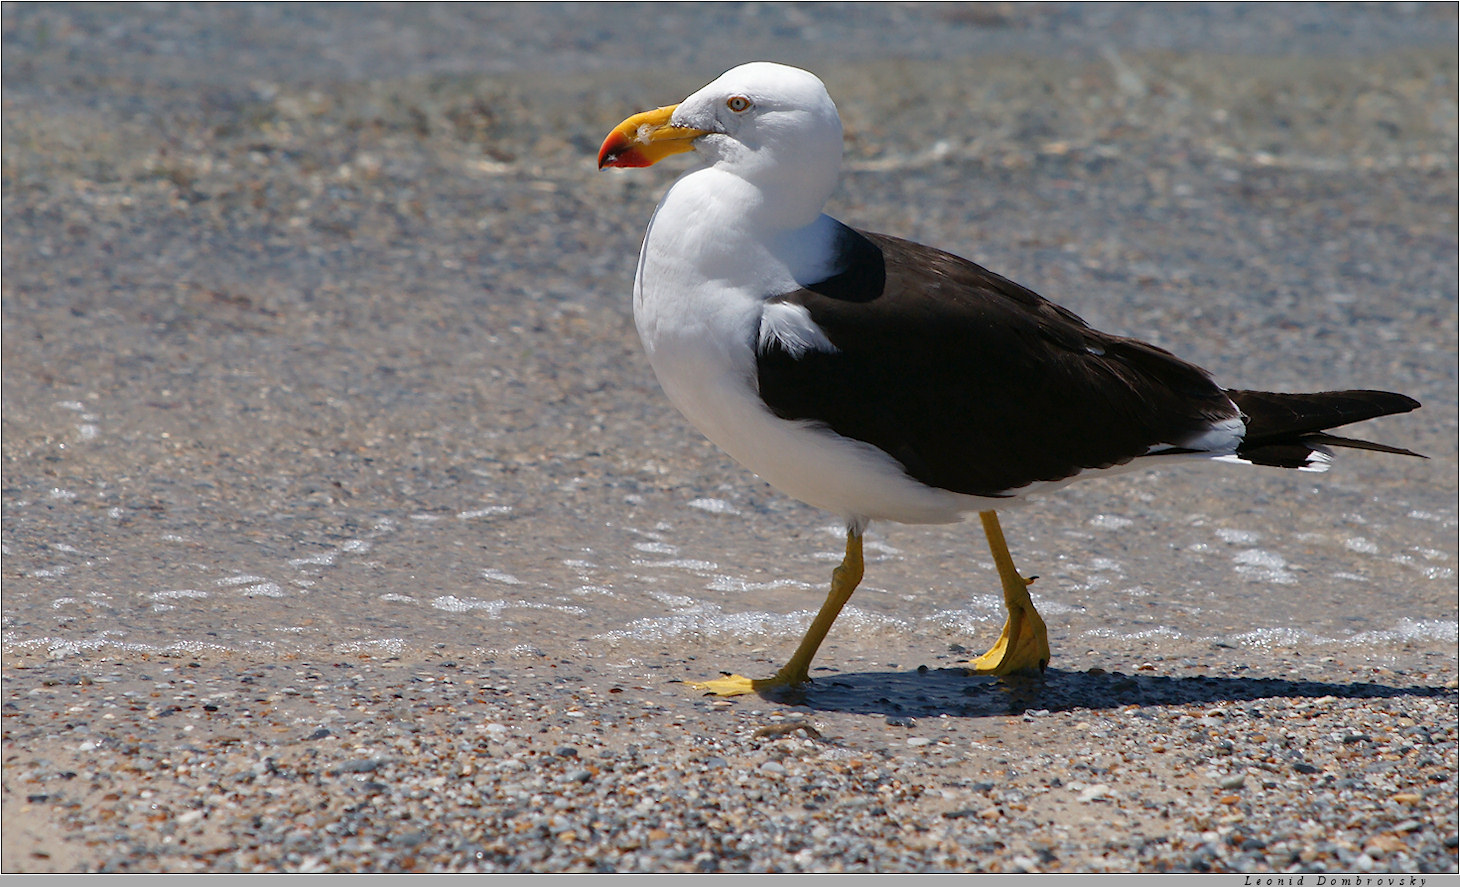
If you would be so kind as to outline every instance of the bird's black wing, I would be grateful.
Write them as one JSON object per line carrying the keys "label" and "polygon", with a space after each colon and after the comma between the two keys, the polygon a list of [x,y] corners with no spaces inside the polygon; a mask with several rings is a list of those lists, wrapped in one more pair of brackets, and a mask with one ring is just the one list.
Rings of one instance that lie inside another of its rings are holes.
{"label": "bird's black wing", "polygon": [[1154,346],[1092,330],[1079,317],[1015,283],[962,258],[898,238],[843,229],[838,272],[829,279],[775,298],[804,307],[837,350],[789,351],[772,337],[762,342],[757,359],[759,394],[779,418],[816,421],[845,436],[875,445],[899,461],[911,477],[931,486],[982,496],[1006,495],[1034,481],[1057,481],[1088,469],[1120,464],[1162,446],[1176,448],[1239,412],[1206,372]]}

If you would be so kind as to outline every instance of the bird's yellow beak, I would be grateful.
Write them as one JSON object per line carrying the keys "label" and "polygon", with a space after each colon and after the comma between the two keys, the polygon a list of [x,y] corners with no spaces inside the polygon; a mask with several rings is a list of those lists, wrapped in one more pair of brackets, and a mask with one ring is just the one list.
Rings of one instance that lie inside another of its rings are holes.
{"label": "bird's yellow beak", "polygon": [[603,143],[598,156],[599,169],[607,167],[647,167],[667,156],[693,150],[693,140],[709,133],[704,130],[670,125],[669,121],[677,105],[671,105],[634,115],[626,119],[611,131]]}

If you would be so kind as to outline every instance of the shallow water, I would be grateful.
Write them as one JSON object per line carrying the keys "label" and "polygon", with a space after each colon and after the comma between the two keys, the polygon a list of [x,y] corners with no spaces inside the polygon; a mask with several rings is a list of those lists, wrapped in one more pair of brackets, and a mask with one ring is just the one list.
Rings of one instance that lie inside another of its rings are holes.
{"label": "shallow water", "polygon": [[[276,534],[265,543],[233,538],[225,525],[152,519],[144,529],[123,505],[103,508],[76,490],[54,488],[11,504],[17,531],[6,561],[20,575],[6,588],[7,649],[62,657],[144,652],[178,655],[233,651],[304,655],[399,654],[436,648],[484,658],[594,656],[625,666],[678,651],[717,668],[771,668],[790,651],[823,596],[829,571],[841,556],[842,528],[811,509],[777,504],[772,512],[735,489],[692,498],[670,491],[599,504],[581,521],[553,505],[484,505],[458,511],[372,510],[369,515],[334,512],[328,530],[309,520],[300,535]],[[1323,510],[1324,488],[1315,484],[1306,497],[1316,508],[1277,519],[1259,512],[1234,519],[1211,500],[1195,511],[1158,497],[1137,510],[1101,511],[1097,495],[1005,513],[1006,528],[1051,628],[1058,665],[1088,661],[1114,667],[1162,657],[1223,660],[1272,646],[1392,664],[1455,645],[1453,547],[1454,519],[1402,499],[1367,502],[1361,512],[1333,514]],[[976,526],[910,527],[877,525],[868,535],[866,580],[838,622],[817,664],[836,669],[948,664],[991,643],[1002,617],[998,587]],[[1241,471],[1212,482],[1197,471],[1186,477],[1100,480],[1112,500],[1155,486],[1175,487],[1175,502],[1240,494],[1251,486],[1283,486],[1285,479]],[[31,514],[57,531],[43,542],[24,530]],[[283,510],[269,517],[284,528],[297,516]]]}

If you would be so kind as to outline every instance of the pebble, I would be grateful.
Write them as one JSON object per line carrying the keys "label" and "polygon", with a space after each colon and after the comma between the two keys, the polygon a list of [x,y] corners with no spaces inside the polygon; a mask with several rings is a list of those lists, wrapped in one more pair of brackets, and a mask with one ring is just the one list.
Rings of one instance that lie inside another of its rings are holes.
{"label": "pebble", "polygon": [[1087,803],[1105,798],[1110,792],[1110,788],[1105,785],[1093,785],[1082,790],[1079,796],[1079,800],[1083,803]]}
{"label": "pebble", "polygon": [[[1210,763],[1211,736],[1194,736],[1181,725],[1212,717],[1189,703],[1145,707],[1141,718],[1107,707],[1053,707],[1035,720],[939,719],[947,737],[902,736],[882,718],[819,709],[815,737],[802,729],[755,735],[766,724],[808,723],[806,709],[715,708],[693,698],[647,710],[637,692],[610,693],[583,673],[573,683],[586,720],[544,721],[566,691],[519,674],[511,696],[476,698],[469,686],[399,680],[400,669],[364,669],[352,692],[397,699],[413,718],[334,722],[332,743],[299,743],[277,725],[321,721],[327,701],[298,698],[271,711],[216,723],[182,741],[181,722],[201,713],[174,682],[178,718],[150,719],[145,708],[119,707],[116,723],[83,739],[80,722],[56,728],[44,707],[71,704],[59,698],[8,713],[6,776],[32,810],[53,818],[57,840],[89,870],[193,872],[330,871],[564,872],[1185,871],[1455,870],[1455,699],[1422,695],[1334,700],[1322,710],[1274,705],[1259,719],[1232,710],[1204,729],[1230,740],[1243,771],[1202,777],[1195,768]],[[1437,753],[1423,765],[1408,737],[1370,730],[1372,747],[1343,742],[1345,724],[1391,722],[1404,716],[1429,724]],[[219,661],[191,671],[186,691],[199,696],[238,689],[238,662]],[[17,699],[59,665],[11,669],[5,693]],[[1351,786],[1329,777],[1390,756],[1404,763]],[[510,752],[483,724],[539,725],[514,731]],[[1284,761],[1293,748],[1303,748],[1314,772],[1302,774]],[[1164,755],[1146,751],[1157,734],[1169,748]],[[1058,694],[1064,678],[1048,678],[1045,693]],[[1275,786],[1246,778],[1253,773],[1273,774]],[[111,686],[128,684],[123,663]],[[75,699],[96,691],[76,685]]]}

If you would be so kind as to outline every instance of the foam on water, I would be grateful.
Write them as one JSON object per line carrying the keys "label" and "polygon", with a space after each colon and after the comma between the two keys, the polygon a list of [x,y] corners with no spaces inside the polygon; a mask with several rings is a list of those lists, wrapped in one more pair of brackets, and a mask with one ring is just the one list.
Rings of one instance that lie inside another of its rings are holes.
{"label": "foam on water", "polygon": [[318,554],[297,558],[287,560],[288,565],[296,568],[308,565],[333,566],[338,555],[334,552],[324,552]]}
{"label": "foam on water", "polygon": [[1094,628],[1082,632],[1082,636],[1098,638],[1122,640],[1185,639],[1187,635],[1173,628],[1161,626],[1151,628],[1132,631],[1124,631],[1103,627]]}
{"label": "foam on water", "polygon": [[209,592],[193,589],[181,589],[146,593],[145,598],[154,601],[153,612],[160,612],[176,608],[172,605],[165,602],[182,599],[203,599],[210,596]]}
{"label": "foam on water", "polygon": [[1351,551],[1366,554],[1377,554],[1379,551],[1377,544],[1363,537],[1352,537],[1344,540],[1344,547]]}
{"label": "foam on water", "polygon": [[1247,530],[1227,528],[1219,528],[1215,530],[1215,535],[1222,541],[1230,545],[1255,545],[1260,539],[1260,534],[1256,532]]}
{"label": "foam on water", "polygon": [[654,590],[650,590],[646,595],[664,606],[685,613],[701,613],[718,612],[719,608],[713,604],[707,603],[697,598]]}
{"label": "foam on water", "polygon": [[812,589],[816,587],[810,583],[798,580],[788,579],[780,579],[763,582],[754,582],[730,576],[722,575],[716,577],[705,586],[706,590],[732,592],[744,592],[774,590],[784,588]]}
{"label": "foam on water", "polygon": [[632,566],[660,569],[678,569],[697,573],[714,572],[720,569],[716,563],[708,561],[693,559],[674,559],[662,561],[650,561],[635,559],[630,562]]}
{"label": "foam on water", "polygon": [[511,506],[489,506],[481,508],[459,512],[456,516],[459,519],[465,520],[509,514],[513,510]]}
{"label": "foam on water", "polygon": [[514,575],[494,568],[483,568],[480,572],[481,578],[490,581],[511,585],[520,585],[524,582]]}
{"label": "foam on water", "polygon": [[689,507],[716,514],[733,515],[741,514],[740,509],[725,500],[713,498],[698,498],[687,503]]}
{"label": "foam on water", "polygon": [[77,438],[82,441],[95,441],[101,433],[96,423],[100,420],[96,414],[88,411],[84,403],[77,401],[57,401],[56,406],[78,414],[79,421],[74,424]]}
{"label": "foam on water", "polygon": [[431,599],[430,604],[433,608],[449,612],[462,613],[478,610],[484,610],[492,617],[497,617],[506,609],[548,610],[578,615],[587,614],[587,610],[581,607],[569,605],[557,605],[531,601],[511,601],[502,599],[487,601],[474,598],[459,598],[453,595],[444,595]]}
{"label": "foam on water", "polygon": [[364,653],[372,655],[399,655],[407,649],[409,645],[404,639],[396,638],[385,638],[359,642],[347,642],[336,645],[334,649],[340,653]]}
{"label": "foam on water", "polygon": [[1234,555],[1235,571],[1247,581],[1289,585],[1296,584],[1297,579],[1282,556],[1266,550],[1253,548],[1244,550]]}
{"label": "foam on water", "polygon": [[216,584],[220,586],[234,586],[258,583],[267,581],[266,577],[248,574],[226,577],[215,580]]}
{"label": "foam on water", "polygon": [[[715,608],[703,612],[671,614],[634,620],[623,628],[600,633],[593,637],[594,641],[615,642],[621,641],[660,642],[690,637],[713,638],[725,636],[748,637],[783,637],[798,636],[804,631],[809,618],[807,613],[774,614],[769,612],[727,613]],[[849,606],[843,610],[843,619],[855,620],[856,608]]]}
{"label": "foam on water", "polygon": [[[103,631],[87,637],[78,639],[53,637],[42,637],[19,640],[6,639],[6,647],[16,650],[44,648],[51,659],[63,659],[108,650],[159,655],[197,654],[209,651],[223,653],[229,652],[230,648],[225,645],[192,640],[180,640],[165,644],[153,644],[121,640],[119,631]],[[273,650],[275,645],[267,641],[254,640],[246,645],[248,650],[261,651]]]}
{"label": "foam on water", "polygon": [[1415,620],[1406,618],[1390,629],[1359,632],[1346,641],[1337,639],[1334,643],[1349,643],[1363,645],[1372,645],[1433,640],[1453,646],[1460,640],[1460,628],[1457,623],[1440,620]]}
{"label": "foam on water", "polygon": [[1168,626],[1131,631],[1099,627],[1081,632],[1086,637],[1120,640],[1198,640],[1209,643],[1217,642],[1247,648],[1338,646],[1350,649],[1365,647],[1374,648],[1419,641],[1453,644],[1458,640],[1456,623],[1439,620],[1414,620],[1405,618],[1390,628],[1358,632],[1345,637],[1324,636],[1306,629],[1288,626],[1269,626],[1236,633],[1209,637],[1198,637]]}

